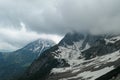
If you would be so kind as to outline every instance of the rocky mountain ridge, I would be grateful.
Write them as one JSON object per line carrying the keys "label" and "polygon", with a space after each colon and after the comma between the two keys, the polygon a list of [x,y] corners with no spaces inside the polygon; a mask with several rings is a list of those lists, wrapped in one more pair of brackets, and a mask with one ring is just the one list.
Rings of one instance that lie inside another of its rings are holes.
{"label": "rocky mountain ridge", "polygon": [[13,52],[5,52],[7,53],[1,52],[0,55],[0,66],[1,64],[0,69],[0,79],[5,80],[13,80],[13,78],[19,76],[24,73],[24,72],[32,62],[40,56],[42,52],[43,52],[48,49],[54,45],[56,44],[52,41],[51,40],[39,39],[30,43],[24,47],[20,49]]}
{"label": "rocky mountain ridge", "polygon": [[119,51],[120,47],[120,36],[118,35],[105,34],[101,35],[83,34],[76,32],[78,33],[70,33],[66,34],[64,38],[61,40],[59,44],[45,51],[38,59],[33,62],[27,71],[23,79],[28,80],[68,80],[93,80],[101,76],[114,69],[118,66],[120,59],[120,55]]}

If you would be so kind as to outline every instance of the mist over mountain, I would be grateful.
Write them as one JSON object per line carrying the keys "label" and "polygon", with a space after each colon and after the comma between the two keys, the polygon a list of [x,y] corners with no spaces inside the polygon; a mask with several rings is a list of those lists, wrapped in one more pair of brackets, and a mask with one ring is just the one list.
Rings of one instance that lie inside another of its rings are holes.
{"label": "mist over mountain", "polygon": [[86,1],[80,0],[68,0],[70,1],[62,0],[44,0],[46,1],[38,0],[33,1],[23,0],[18,1],[14,0],[9,1],[7,0],[1,0],[0,3],[0,8],[1,12],[0,17],[0,37],[1,35],[0,42],[0,47],[3,51],[4,50],[7,48],[13,51],[21,48],[26,44],[37,39],[41,37],[48,38],[48,37],[53,40],[57,43],[60,41],[67,32],[70,32],[74,30],[81,31],[88,31],[95,34],[108,33],[118,33],[120,29],[119,27],[120,23],[119,24],[120,14],[120,4],[119,6],[120,1],[118,0],[92,0],[91,1],[87,0]]}
{"label": "mist over mountain", "polygon": [[120,60],[120,20],[120,0],[18,0],[0,0],[0,80],[29,80],[97,80],[101,80],[118,79],[120,74],[119,68]]}
{"label": "mist over mountain", "polygon": [[43,52],[48,49],[54,45],[56,44],[52,41],[50,40],[41,39],[39,39],[30,43],[24,47],[18,50],[11,52],[1,52],[0,55],[0,66],[1,64],[0,69],[0,79],[3,80],[13,80],[13,79],[18,77],[23,74],[30,64],[42,54],[42,52]]}
{"label": "mist over mountain", "polygon": [[107,73],[113,70],[118,67],[119,67],[120,55],[119,51],[120,47],[120,35],[118,34],[109,34],[95,35],[88,33],[74,32],[72,33],[67,33],[63,39],[61,40],[59,44],[52,47],[44,52],[43,53],[37,60],[33,61],[33,62],[26,72],[20,79],[25,80],[35,80],[33,79],[40,80],[63,80],[61,79],[68,80],[94,80]]}

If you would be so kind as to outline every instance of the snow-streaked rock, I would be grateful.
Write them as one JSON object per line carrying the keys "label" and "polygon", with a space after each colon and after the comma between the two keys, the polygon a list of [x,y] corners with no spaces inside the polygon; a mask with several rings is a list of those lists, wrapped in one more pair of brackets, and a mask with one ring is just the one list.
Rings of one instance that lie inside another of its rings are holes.
{"label": "snow-streaked rock", "polygon": [[[118,51],[116,51],[116,52],[102,56],[98,57],[88,60],[81,59],[76,61],[76,65],[74,66],[72,66],[64,68],[53,68],[52,73],[59,74],[57,73],[62,73],[64,74],[66,72],[70,72],[70,74],[74,74],[77,73],[77,75],[75,76],[70,77],[66,78],[65,79],[67,80],[81,77],[81,79],[90,80],[94,80],[99,77],[114,69],[115,68],[114,64],[106,65],[110,63],[110,62],[114,62],[118,60],[119,58],[120,60],[120,52]],[[88,68],[91,67],[91,69],[85,70],[83,70]],[[60,80],[62,80],[61,78]],[[103,68],[100,68],[101,67]]]}
{"label": "snow-streaked rock", "polygon": [[[79,33],[68,33],[60,42],[59,44],[51,48],[46,51],[35,61],[33,63],[30,67],[27,73],[27,76],[31,78],[36,77],[41,80],[44,78],[46,78],[46,80],[93,80],[103,75],[117,67],[120,62],[120,55],[119,51],[120,47],[120,42],[118,34],[117,37],[112,35],[106,35],[108,34],[102,35],[83,34]],[[116,38],[118,38],[112,42],[111,41]],[[43,73],[46,72],[47,76]],[[34,80],[33,78],[32,80]],[[38,76],[39,75],[41,76]]]}

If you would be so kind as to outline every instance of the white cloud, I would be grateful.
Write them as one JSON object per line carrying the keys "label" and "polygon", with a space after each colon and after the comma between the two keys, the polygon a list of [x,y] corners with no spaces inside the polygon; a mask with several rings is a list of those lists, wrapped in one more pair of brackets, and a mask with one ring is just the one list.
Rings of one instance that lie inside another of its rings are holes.
{"label": "white cloud", "polygon": [[39,32],[39,34],[36,32],[27,30],[27,29],[24,23],[22,22],[20,23],[21,27],[20,29],[16,28],[16,29],[12,27],[12,26],[8,28],[7,26],[7,28],[1,27],[0,28],[0,37],[1,35],[0,42],[0,50],[9,50],[7,49],[11,50],[15,50],[20,48],[24,46],[30,42],[40,38],[53,40],[56,44],[57,43],[61,40],[62,37],[54,34],[55,35],[49,34],[42,34],[44,33],[40,34]]}
{"label": "white cloud", "polygon": [[[61,39],[61,37],[58,37],[57,34],[60,35],[64,35],[68,32],[74,30],[82,31],[86,31],[88,30],[96,34],[97,33],[119,32],[120,30],[120,26],[119,28],[120,22],[120,0],[0,0],[0,34],[1,38],[0,40],[4,41],[4,42],[8,40],[8,44],[12,42],[16,43],[17,44],[13,44],[18,46],[22,44],[23,46],[24,42],[25,42],[41,37],[46,36],[52,39],[57,42],[58,42],[59,38]],[[20,22],[22,21],[26,24],[26,28],[22,22],[21,25],[25,27],[22,27],[21,29]]]}
{"label": "white cloud", "polygon": [[53,34],[40,34],[40,38],[49,39],[53,40],[55,43],[59,43],[59,41],[64,37]]}

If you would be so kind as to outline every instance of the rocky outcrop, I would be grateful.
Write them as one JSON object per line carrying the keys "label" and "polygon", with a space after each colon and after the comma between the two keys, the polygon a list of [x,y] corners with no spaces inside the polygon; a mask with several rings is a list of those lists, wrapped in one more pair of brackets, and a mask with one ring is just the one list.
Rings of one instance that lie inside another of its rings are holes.
{"label": "rocky outcrop", "polygon": [[[33,62],[27,71],[25,75],[25,76],[22,77],[23,80],[58,80],[62,79],[69,80],[93,80],[103,75],[117,67],[118,63],[119,65],[120,57],[119,53],[120,45],[120,36],[116,35],[110,35],[106,34],[102,35],[82,34],[77,32],[78,33],[69,33],[61,40],[59,44],[49,49],[42,53],[42,54],[38,59]],[[93,75],[98,73],[102,73],[98,75]],[[115,57],[116,59],[113,58]]]}

